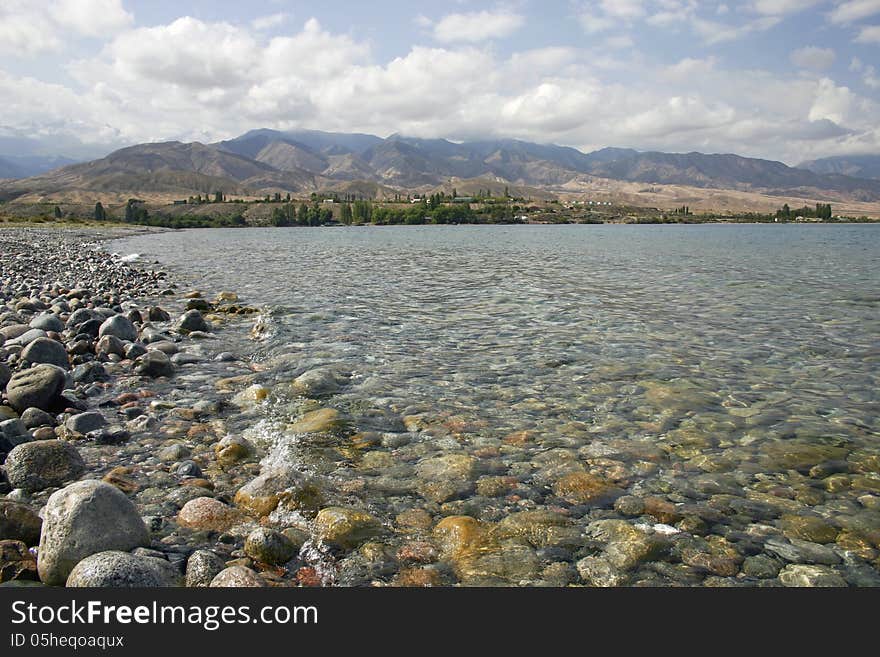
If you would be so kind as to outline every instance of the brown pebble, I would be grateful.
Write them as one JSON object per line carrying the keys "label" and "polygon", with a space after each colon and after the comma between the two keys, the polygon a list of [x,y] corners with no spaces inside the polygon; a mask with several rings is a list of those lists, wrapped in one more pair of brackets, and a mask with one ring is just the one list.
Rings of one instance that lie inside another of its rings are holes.
{"label": "brown pebble", "polygon": [[324,583],[315,568],[307,566],[299,569],[296,574],[296,579],[299,584],[304,587],[321,587]]}
{"label": "brown pebble", "polygon": [[401,587],[426,587],[439,586],[442,584],[440,574],[435,568],[405,568],[398,573],[394,580],[394,585]]}

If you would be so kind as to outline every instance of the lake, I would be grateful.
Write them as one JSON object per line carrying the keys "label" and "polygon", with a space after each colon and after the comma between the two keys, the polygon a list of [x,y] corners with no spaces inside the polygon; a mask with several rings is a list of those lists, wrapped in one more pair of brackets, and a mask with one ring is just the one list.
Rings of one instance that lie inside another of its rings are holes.
{"label": "lake", "polygon": [[[724,225],[670,226],[591,225],[587,226],[457,226],[190,230],[133,237],[111,243],[111,250],[156,261],[193,287],[209,291],[231,290],[263,311],[257,340],[240,339],[272,391],[268,402],[242,412],[238,428],[264,451],[264,468],[294,468],[319,480],[326,503],[367,510],[392,532],[381,543],[391,554],[414,541],[427,543],[458,581],[468,584],[564,584],[578,576],[598,584],[712,584],[725,577],[756,586],[790,564],[877,576],[880,480],[880,367],[880,225]],[[336,409],[338,422],[317,438],[294,423],[323,408]],[[295,377],[318,368],[320,388],[304,395],[289,385]],[[292,521],[310,518],[300,509],[288,509]]]}

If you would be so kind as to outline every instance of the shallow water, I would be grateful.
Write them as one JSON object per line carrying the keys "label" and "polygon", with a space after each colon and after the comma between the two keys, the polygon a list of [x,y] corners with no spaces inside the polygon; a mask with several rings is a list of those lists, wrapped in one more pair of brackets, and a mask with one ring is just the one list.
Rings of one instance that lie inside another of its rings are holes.
{"label": "shallow water", "polygon": [[[235,290],[244,301],[265,307],[265,333],[250,348],[279,394],[243,419],[273,459],[327,478],[331,500],[366,507],[391,527],[400,512],[423,507],[435,518],[460,512],[492,524],[521,509],[553,509],[585,527],[595,518],[614,517],[613,495],[594,499],[559,482],[576,471],[594,474],[616,491],[687,505],[715,505],[723,494],[751,501],[709,521],[703,535],[750,531],[762,523],[774,525],[785,512],[813,514],[843,531],[859,518],[861,535],[879,531],[875,511],[861,498],[880,495],[880,401],[878,397],[880,306],[880,226],[709,225],[705,226],[485,226],[198,230],[142,236],[112,242],[111,250],[155,260],[202,290]],[[338,444],[318,446],[285,432],[285,424],[312,407],[284,392],[287,383],[306,369],[330,364],[352,377],[337,394],[319,400],[352,416],[351,431],[377,430],[382,440],[352,447],[345,435]],[[534,573],[491,574],[486,581],[538,582],[546,565],[584,555],[571,548],[568,556],[539,557]],[[435,459],[451,454],[469,457],[453,464]],[[673,576],[664,571],[650,575],[664,583]]]}

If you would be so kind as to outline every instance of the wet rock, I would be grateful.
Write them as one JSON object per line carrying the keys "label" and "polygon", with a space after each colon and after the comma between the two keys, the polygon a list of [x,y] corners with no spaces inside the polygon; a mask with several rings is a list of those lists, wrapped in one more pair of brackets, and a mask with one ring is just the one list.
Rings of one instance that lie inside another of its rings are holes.
{"label": "wet rock", "polygon": [[156,306],[151,306],[148,311],[148,320],[152,322],[165,322],[170,321],[171,317],[169,313],[161,308]]}
{"label": "wet rock", "polygon": [[50,487],[57,486],[79,477],[85,470],[85,462],[74,445],[58,440],[45,440],[25,443],[14,448],[7,457],[5,465],[8,480],[12,486],[30,492],[43,490]]}
{"label": "wet rock", "polygon": [[553,486],[554,494],[572,504],[604,505],[613,501],[623,494],[622,490],[609,481],[599,476],[585,472],[572,472],[557,480]]}
{"label": "wet rock", "polygon": [[260,517],[266,516],[280,506],[287,510],[295,510],[314,514],[324,502],[323,496],[318,488],[304,475],[288,468],[265,470],[237,491],[234,500],[236,505]]}
{"label": "wet rock", "polygon": [[6,388],[7,397],[12,408],[20,413],[24,412],[27,408],[34,407],[45,411],[49,411],[60,402],[60,396],[66,384],[66,377],[64,371],[56,366],[45,364],[41,364],[13,375]]}
{"label": "wet rock", "polygon": [[70,416],[65,423],[65,427],[70,431],[76,434],[84,435],[88,433],[99,429],[107,425],[107,421],[101,413],[96,411],[90,411]]}
{"label": "wet rock", "polygon": [[214,498],[206,497],[198,497],[187,502],[180,511],[177,517],[177,522],[182,526],[197,530],[223,532],[228,530],[243,519],[241,514],[235,509]]}
{"label": "wet rock", "polygon": [[577,570],[583,581],[590,586],[599,587],[618,587],[626,584],[627,580],[627,573],[611,564],[607,557],[601,556],[590,556],[584,558],[577,562]]}
{"label": "wet rock", "polygon": [[180,576],[176,569],[166,560],[152,557],[137,556],[121,551],[103,551],[86,557],[75,566],[67,578],[66,586],[70,588],[91,587],[124,588],[150,588],[179,586]]}
{"label": "wet rock", "polygon": [[33,509],[27,505],[6,499],[0,499],[0,539],[7,539],[21,541],[31,547],[39,542],[42,520]]}
{"label": "wet rock", "polygon": [[456,453],[421,460],[416,467],[416,474],[421,481],[418,488],[420,495],[433,502],[440,503],[462,496],[473,490],[476,471],[476,459],[470,455]]}
{"label": "wet rock", "polygon": [[25,347],[21,354],[21,358],[29,363],[54,365],[65,369],[69,369],[69,361],[66,349],[61,343],[51,339],[42,337],[36,339]]}
{"label": "wet rock", "polygon": [[255,446],[243,437],[230,435],[225,437],[218,443],[214,447],[215,456],[218,462],[222,466],[227,467],[248,459],[254,456],[256,452]]}
{"label": "wet rock", "polygon": [[[0,392],[6,387],[12,376],[12,372],[8,365],[0,360]],[[2,346],[2,342],[0,342],[0,346]]]}
{"label": "wet rock", "polygon": [[645,532],[622,520],[601,520],[590,524],[587,528],[587,534],[600,541],[605,542],[604,555],[608,562],[616,568],[623,570],[630,570],[642,563],[661,557],[668,547],[668,543],[661,537]]}
{"label": "wet rock", "polygon": [[848,587],[847,581],[835,571],[827,566],[809,565],[797,565],[793,564],[785,567],[779,574],[779,579],[785,587]]}
{"label": "wet rock", "polygon": [[343,386],[348,384],[351,376],[342,371],[338,367],[329,366],[312,369],[306,372],[295,379],[290,386],[295,394],[313,398],[335,394]]}
{"label": "wet rock", "polygon": [[794,538],[817,543],[830,543],[834,542],[839,532],[838,528],[822,518],[815,516],[787,514],[781,517],[779,521],[779,525],[786,537],[790,539]]}
{"label": "wet rock", "polygon": [[617,499],[614,504],[614,509],[620,514],[628,516],[641,516],[645,511],[645,505],[641,498],[630,495],[626,495]]}
{"label": "wet rock", "polygon": [[149,544],[149,532],[134,505],[124,494],[111,485],[96,480],[87,480],[72,484],[52,494],[46,504],[39,550],[38,566],[41,580],[46,584],[62,585],[76,564],[89,555],[110,550],[126,551]]}
{"label": "wet rock", "polygon": [[185,581],[187,587],[208,587],[216,576],[225,569],[225,563],[223,559],[215,553],[209,550],[201,549],[192,553],[187,561]]}
{"label": "wet rock", "polygon": [[140,375],[152,378],[167,377],[172,377],[174,374],[174,366],[166,354],[160,351],[154,350],[148,350],[147,353],[139,357],[136,362],[135,372]]}
{"label": "wet rock", "polygon": [[779,562],[772,558],[762,554],[747,557],[744,561],[742,567],[742,571],[745,575],[761,579],[771,579],[777,577],[781,568]]}
{"label": "wet rock", "polygon": [[122,315],[117,315],[105,320],[100,326],[98,333],[99,338],[106,336],[113,336],[123,341],[132,342],[136,341],[138,337],[138,333],[137,329],[129,319]]}
{"label": "wet rock", "polygon": [[233,566],[223,570],[214,577],[209,586],[213,588],[221,587],[250,588],[267,586],[266,582],[257,573],[251,569],[243,566]]}
{"label": "wet rock", "polygon": [[327,507],[320,511],[315,520],[316,533],[321,541],[338,545],[346,549],[350,549],[380,534],[382,530],[381,525],[377,519],[365,512],[357,509],[340,507]]}
{"label": "wet rock", "polygon": [[328,408],[324,408],[305,413],[297,422],[287,425],[287,430],[292,433],[332,433],[344,430],[348,425],[348,419],[336,409]]}
{"label": "wet rock", "polygon": [[580,530],[573,526],[570,520],[561,514],[546,510],[535,510],[512,513],[504,517],[491,531],[492,535],[499,540],[516,539],[524,541],[537,548],[554,547],[575,547],[581,545],[583,541]]}
{"label": "wet rock", "polygon": [[247,555],[256,561],[272,565],[278,565],[286,563],[298,554],[299,550],[285,535],[277,531],[265,528],[259,528],[250,533],[247,537],[244,544],[244,550]]}
{"label": "wet rock", "polygon": [[184,334],[195,332],[210,332],[211,328],[202,315],[200,311],[195,308],[184,313],[179,319],[176,325],[177,330]]}
{"label": "wet rock", "polygon": [[157,455],[159,459],[165,462],[173,462],[182,460],[188,458],[191,453],[190,449],[185,445],[181,443],[173,443],[162,448]]}

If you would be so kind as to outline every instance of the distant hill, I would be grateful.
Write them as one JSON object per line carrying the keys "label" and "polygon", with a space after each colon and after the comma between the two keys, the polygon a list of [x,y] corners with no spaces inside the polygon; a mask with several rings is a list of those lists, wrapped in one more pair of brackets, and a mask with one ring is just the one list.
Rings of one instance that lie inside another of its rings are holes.
{"label": "distant hill", "polygon": [[302,193],[331,189],[356,194],[387,196],[390,190],[430,190],[448,184],[452,179],[528,189],[569,190],[601,180],[743,191],[782,196],[871,202],[880,200],[880,181],[852,176],[836,170],[825,173],[789,167],[780,162],[723,154],[641,152],[630,149],[607,148],[586,154],[573,148],[506,139],[459,143],[441,139],[422,139],[393,134],[385,139],[370,135],[305,131],[285,132],[261,129],[215,144],[168,142],[126,147],[94,162],[71,165],[22,180],[0,183],[0,199],[96,192],[172,194],[182,196],[220,191],[233,194]]}
{"label": "distant hill", "polygon": [[798,168],[809,170],[819,174],[835,174],[880,180],[880,155],[852,155],[850,156],[840,156],[824,158],[805,162],[799,165]]}

